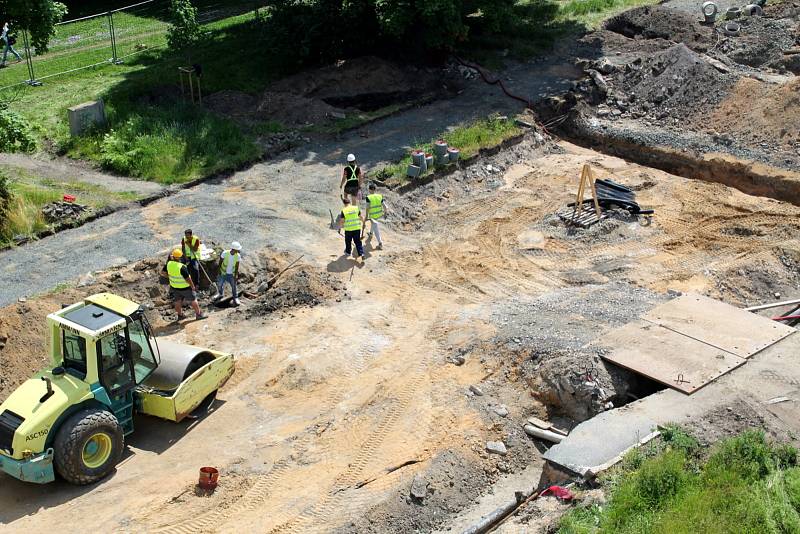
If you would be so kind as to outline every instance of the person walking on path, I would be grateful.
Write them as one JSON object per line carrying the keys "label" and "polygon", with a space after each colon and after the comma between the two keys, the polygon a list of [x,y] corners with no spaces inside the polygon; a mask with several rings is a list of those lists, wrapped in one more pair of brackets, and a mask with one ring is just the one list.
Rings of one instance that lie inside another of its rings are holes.
{"label": "person walking on path", "polygon": [[183,261],[188,267],[194,286],[199,288],[199,277],[200,273],[199,256],[199,249],[201,242],[197,236],[193,236],[192,229],[187,229],[181,243],[181,249],[184,261]]}
{"label": "person walking on path", "polygon": [[239,269],[241,246],[239,242],[234,241],[231,245],[231,249],[227,251],[222,252],[219,263],[219,275],[217,281],[217,294],[214,298],[215,301],[222,299],[224,291],[224,285],[226,282],[231,286],[233,302],[237,307],[240,303],[237,292],[237,281]]}
{"label": "person walking on path", "polygon": [[0,63],[0,67],[5,67],[9,51],[16,56],[18,63],[22,60],[21,55],[13,48],[13,44],[15,44],[15,38],[9,34],[10,27],[9,22],[5,22],[0,37],[3,43],[4,49],[2,60]]}
{"label": "person walking on path", "polygon": [[363,176],[360,168],[357,164],[355,154],[348,154],[347,159],[347,166],[343,169],[340,187],[342,190],[342,198],[349,196],[352,205],[356,205],[360,200],[361,192],[361,188],[363,184]]}
{"label": "person walking on path", "polygon": [[367,196],[368,207],[367,205],[368,215],[370,222],[370,228],[368,240],[369,242],[374,234],[377,239],[377,249],[382,251],[383,245],[380,230],[381,220],[384,215],[385,202],[382,194],[378,194],[375,183],[370,183],[369,188],[369,193]]}
{"label": "person walking on path", "polygon": [[353,205],[348,197],[344,197],[344,206],[338,217],[338,232],[341,234],[342,227],[344,229],[345,247],[344,255],[350,255],[352,251],[352,246],[354,243],[357,254],[357,258],[360,257],[363,262],[364,254],[361,237],[364,219],[360,212],[358,205]]}
{"label": "person walking on path", "polygon": [[182,309],[184,300],[188,300],[196,315],[197,320],[204,319],[205,315],[201,311],[196,296],[196,292],[195,285],[190,276],[187,266],[180,262],[183,255],[182,251],[176,248],[172,251],[171,255],[163,269],[169,277],[170,291],[174,301],[175,310],[179,321],[185,318]]}

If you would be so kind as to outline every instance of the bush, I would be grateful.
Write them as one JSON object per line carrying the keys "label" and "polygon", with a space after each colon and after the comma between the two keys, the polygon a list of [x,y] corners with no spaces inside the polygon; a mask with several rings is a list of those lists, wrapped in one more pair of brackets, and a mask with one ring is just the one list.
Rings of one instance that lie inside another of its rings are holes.
{"label": "bush", "polygon": [[36,149],[36,141],[30,124],[18,114],[7,107],[0,107],[0,151],[5,152],[30,152]]}
{"label": "bush", "polygon": [[13,196],[10,181],[7,175],[4,171],[0,171],[0,229],[6,226],[8,214],[10,210]]}
{"label": "bush", "polygon": [[259,147],[232,122],[185,103],[177,102],[157,108],[138,106],[127,107],[123,109],[110,109],[110,117],[116,126],[107,132],[73,140],[70,155],[98,160],[104,168],[125,175],[167,184],[180,183],[234,167],[257,158],[260,154]]}

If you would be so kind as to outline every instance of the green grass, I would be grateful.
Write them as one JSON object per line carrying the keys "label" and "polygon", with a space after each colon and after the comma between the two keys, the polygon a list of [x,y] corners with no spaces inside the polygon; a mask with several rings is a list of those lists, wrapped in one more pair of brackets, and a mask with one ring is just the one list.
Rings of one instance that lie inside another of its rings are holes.
{"label": "green grass", "polygon": [[602,21],[627,9],[642,5],[656,4],[659,0],[519,0],[514,7],[514,21],[500,35],[472,35],[463,51],[467,56],[488,68],[499,69],[503,67],[505,57],[523,59],[548,52],[557,40],[569,36],[577,36],[589,30],[597,28]]}
{"label": "green grass", "polygon": [[664,441],[649,450],[634,451],[614,474],[602,480],[610,496],[606,506],[579,505],[561,519],[559,533],[570,534],[618,533],[623,534],[758,533],[781,533],[800,532],[800,470],[797,466],[797,451],[792,447],[768,442],[762,432],[750,431],[722,442],[705,458],[699,446],[673,427],[674,440],[665,434]]}
{"label": "green grass", "polygon": [[[39,144],[56,152],[97,162],[104,168],[134,177],[166,183],[179,183],[233,168],[257,159],[262,151],[255,141],[259,134],[278,130],[280,126],[272,122],[253,129],[241,127],[229,119],[216,115],[182,100],[177,68],[189,61],[202,63],[204,71],[202,84],[204,95],[223,89],[234,89],[252,93],[260,92],[267,83],[284,72],[259,54],[255,54],[250,43],[257,39],[260,29],[251,10],[227,6],[235,15],[203,25],[210,34],[194,51],[191,59],[176,56],[163,48],[152,49],[126,59],[122,65],[107,65],[76,71],[46,80],[42,87],[23,87],[6,90],[2,96],[15,99],[10,106],[27,120],[39,138]],[[69,137],[66,108],[99,97],[105,101],[110,128],[74,140]],[[74,65],[93,61],[99,52],[90,45],[68,53],[56,50],[36,60],[54,71]],[[162,32],[148,40],[148,46],[163,46],[164,37]],[[0,76],[7,76],[11,70],[25,68],[22,64],[0,71]],[[152,19],[150,23],[164,25],[160,19]],[[241,5],[253,6],[249,1]]]}
{"label": "green grass", "polygon": [[467,158],[477,154],[480,149],[496,146],[506,140],[522,132],[512,119],[496,117],[491,117],[476,121],[472,123],[458,126],[442,134],[429,142],[415,144],[409,153],[398,162],[384,167],[377,172],[377,177],[394,185],[406,183],[410,180],[406,174],[408,166],[412,163],[410,152],[416,150],[421,150],[432,154],[434,142],[439,139],[444,139],[450,147],[459,148],[461,158]]}
{"label": "green grass", "polygon": [[12,242],[13,237],[20,235],[29,237],[47,229],[49,224],[41,214],[41,208],[48,203],[62,200],[64,194],[76,195],[76,202],[98,209],[113,205],[120,205],[137,199],[138,195],[133,192],[113,192],[97,184],[72,181],[59,181],[36,176],[22,169],[5,169],[1,172],[14,177],[10,181],[10,190],[13,194],[5,220],[0,222],[0,245],[5,246]]}

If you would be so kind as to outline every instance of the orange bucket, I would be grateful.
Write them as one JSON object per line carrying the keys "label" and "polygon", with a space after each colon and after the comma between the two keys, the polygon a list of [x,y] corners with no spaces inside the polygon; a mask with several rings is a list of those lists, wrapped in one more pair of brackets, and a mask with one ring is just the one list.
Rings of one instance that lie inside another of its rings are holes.
{"label": "orange bucket", "polygon": [[219,473],[217,469],[213,467],[201,467],[199,474],[199,486],[204,489],[208,490],[212,490],[216,488],[218,483]]}

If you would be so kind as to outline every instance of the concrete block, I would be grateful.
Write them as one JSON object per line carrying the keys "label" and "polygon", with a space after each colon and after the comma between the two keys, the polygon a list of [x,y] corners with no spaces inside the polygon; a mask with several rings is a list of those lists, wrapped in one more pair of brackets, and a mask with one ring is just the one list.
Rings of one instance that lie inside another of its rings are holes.
{"label": "concrete block", "polygon": [[68,109],[68,116],[70,128],[70,134],[73,136],[80,136],[88,130],[94,127],[105,126],[106,122],[106,118],[103,100],[97,100],[83,103]]}

